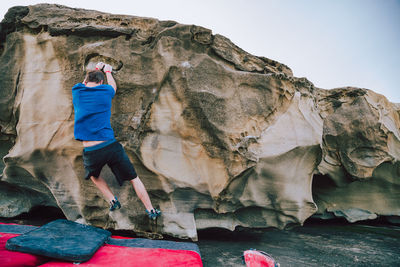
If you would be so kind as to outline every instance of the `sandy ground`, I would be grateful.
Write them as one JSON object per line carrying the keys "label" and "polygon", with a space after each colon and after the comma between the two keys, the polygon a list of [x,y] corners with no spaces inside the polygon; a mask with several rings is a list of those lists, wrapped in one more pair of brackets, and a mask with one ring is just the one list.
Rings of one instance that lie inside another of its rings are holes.
{"label": "sandy ground", "polygon": [[288,230],[267,229],[265,230],[233,232],[209,231],[200,233],[198,244],[202,255],[204,266],[245,266],[242,262],[241,256],[244,250],[252,248],[264,251],[273,256],[276,261],[280,263],[281,267],[290,266],[400,266],[400,227],[387,225],[373,226],[369,225],[313,224]]}

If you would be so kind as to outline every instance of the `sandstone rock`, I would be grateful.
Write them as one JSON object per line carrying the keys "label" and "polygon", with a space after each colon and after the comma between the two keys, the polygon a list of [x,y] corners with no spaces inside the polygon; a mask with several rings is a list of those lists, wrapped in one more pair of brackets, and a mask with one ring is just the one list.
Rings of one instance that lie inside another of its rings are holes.
{"label": "sandstone rock", "polygon": [[[350,221],[375,218],[379,216],[400,216],[400,106],[369,90],[357,88],[320,89],[304,78],[295,78],[287,66],[266,58],[253,56],[236,46],[228,39],[201,27],[154,19],[110,14],[55,5],[42,4],[33,6],[11,8],[1,24],[0,37],[0,128],[0,152],[4,160],[3,173],[0,183],[0,216],[11,217],[40,205],[59,207],[68,219],[106,228],[133,230],[142,235],[166,234],[178,237],[197,239],[196,229],[219,227],[233,230],[236,226],[253,227],[284,227],[290,224],[301,224],[311,216],[329,217],[342,215]],[[102,173],[122,203],[123,209],[110,213],[104,200],[91,182],[83,181],[82,146],[73,137],[73,109],[71,101],[71,87],[84,79],[83,71],[92,68],[100,60],[114,66],[114,76],[118,84],[118,91],[113,103],[112,124],[118,139],[124,146],[146,186],[155,205],[161,208],[163,215],[155,228],[144,215],[144,209],[129,184],[119,187],[107,167]]]}

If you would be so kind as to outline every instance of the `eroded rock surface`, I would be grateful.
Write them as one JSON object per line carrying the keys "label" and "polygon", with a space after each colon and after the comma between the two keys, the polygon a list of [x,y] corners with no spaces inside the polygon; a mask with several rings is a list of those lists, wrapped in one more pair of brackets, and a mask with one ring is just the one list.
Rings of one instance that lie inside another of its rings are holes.
{"label": "eroded rock surface", "polygon": [[[238,225],[249,227],[284,227],[289,224],[300,224],[313,215],[322,217],[343,216],[352,221],[375,218],[379,216],[400,216],[400,106],[369,90],[356,88],[320,89],[304,78],[296,78],[287,66],[266,58],[253,56],[236,46],[228,39],[202,27],[146,18],[109,14],[55,5],[40,5],[12,8],[1,23],[0,38],[0,128],[0,149],[4,162],[0,184],[0,217],[12,217],[39,205],[59,207],[68,219],[108,228],[133,230],[144,235],[148,232],[197,239],[196,229],[219,227],[233,230]],[[163,216],[154,227],[144,215],[144,209],[129,184],[119,187],[106,167],[102,173],[123,204],[123,209],[110,213],[104,200],[91,182],[83,181],[82,146],[73,137],[73,109],[71,99],[71,87],[84,79],[83,71],[92,68],[100,60],[113,65],[118,91],[113,103],[112,124],[118,139],[125,147],[148,190],[155,205],[161,208]]]}

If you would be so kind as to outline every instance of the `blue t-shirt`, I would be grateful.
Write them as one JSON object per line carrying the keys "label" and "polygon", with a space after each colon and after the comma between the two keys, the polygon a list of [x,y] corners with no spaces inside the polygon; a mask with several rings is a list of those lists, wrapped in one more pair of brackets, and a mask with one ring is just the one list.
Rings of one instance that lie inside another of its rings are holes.
{"label": "blue t-shirt", "polygon": [[115,91],[111,85],[104,84],[93,87],[87,87],[81,83],[75,84],[72,89],[72,95],[75,114],[74,134],[76,140],[85,141],[105,141],[114,139],[114,133],[111,127],[111,112],[112,100],[115,94]]}

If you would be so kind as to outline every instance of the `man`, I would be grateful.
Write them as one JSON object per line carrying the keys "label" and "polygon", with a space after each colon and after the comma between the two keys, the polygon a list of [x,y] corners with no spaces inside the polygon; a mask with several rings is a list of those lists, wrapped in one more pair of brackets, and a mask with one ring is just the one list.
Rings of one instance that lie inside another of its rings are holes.
{"label": "man", "polygon": [[[72,89],[73,102],[75,114],[74,136],[76,140],[82,141],[83,147],[83,157],[85,172],[85,180],[91,179],[104,196],[110,203],[110,211],[121,208],[121,204],[112,192],[104,179],[100,177],[100,173],[105,164],[109,166],[118,182],[120,186],[127,180],[131,182],[136,193],[144,205],[147,213],[150,219],[155,219],[162,214],[159,210],[153,208],[148,194],[141,180],[137,175],[133,166],[120,143],[115,140],[114,133],[110,123],[112,99],[116,93],[117,87],[116,83],[112,75],[112,67],[101,62],[96,65],[96,70],[88,72],[83,83],[76,84]],[[108,84],[104,84],[105,78],[102,70],[104,70]]]}

